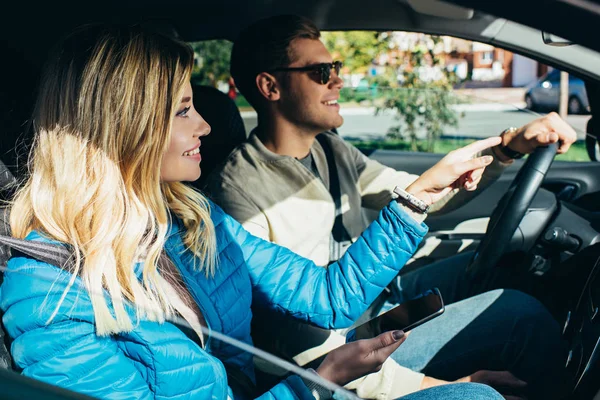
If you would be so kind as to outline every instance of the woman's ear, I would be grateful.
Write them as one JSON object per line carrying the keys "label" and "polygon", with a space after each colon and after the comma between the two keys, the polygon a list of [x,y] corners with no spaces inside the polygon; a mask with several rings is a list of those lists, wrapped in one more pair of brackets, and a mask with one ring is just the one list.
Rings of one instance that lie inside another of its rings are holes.
{"label": "woman's ear", "polygon": [[258,74],[256,78],[256,84],[259,92],[263,97],[269,101],[276,101],[280,99],[281,92],[276,78],[272,75],[263,71],[262,73]]}

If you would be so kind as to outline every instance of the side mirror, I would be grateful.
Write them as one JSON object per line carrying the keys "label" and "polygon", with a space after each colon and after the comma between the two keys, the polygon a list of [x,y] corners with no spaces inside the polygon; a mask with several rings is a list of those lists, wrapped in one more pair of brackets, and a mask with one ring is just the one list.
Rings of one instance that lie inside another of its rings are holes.
{"label": "side mirror", "polygon": [[545,44],[556,47],[561,47],[568,46],[574,44],[574,43],[568,40],[552,34],[547,32],[542,32],[542,38]]}

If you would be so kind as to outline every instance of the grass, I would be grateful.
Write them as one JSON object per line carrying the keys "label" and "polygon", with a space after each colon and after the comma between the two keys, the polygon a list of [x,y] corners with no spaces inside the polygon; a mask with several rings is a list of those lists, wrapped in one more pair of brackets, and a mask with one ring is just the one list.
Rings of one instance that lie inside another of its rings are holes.
{"label": "grass", "polygon": [[[410,143],[406,141],[394,139],[386,139],[384,140],[352,141],[353,145],[363,150],[375,150],[379,149],[394,150],[410,151]],[[562,161],[583,162],[590,161],[583,141],[577,141],[566,154],[557,155],[555,159]],[[473,142],[475,140],[457,139],[439,139],[434,146],[434,153],[444,154]],[[426,144],[422,142],[423,147]]]}

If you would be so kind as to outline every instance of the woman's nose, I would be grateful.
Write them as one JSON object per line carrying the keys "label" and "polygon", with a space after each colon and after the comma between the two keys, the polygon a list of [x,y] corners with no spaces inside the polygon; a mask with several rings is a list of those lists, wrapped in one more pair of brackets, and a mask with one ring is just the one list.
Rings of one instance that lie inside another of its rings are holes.
{"label": "woman's nose", "polygon": [[196,131],[196,137],[200,137],[208,135],[211,131],[211,127],[203,117],[198,113],[196,113],[197,115],[198,121],[198,125]]}

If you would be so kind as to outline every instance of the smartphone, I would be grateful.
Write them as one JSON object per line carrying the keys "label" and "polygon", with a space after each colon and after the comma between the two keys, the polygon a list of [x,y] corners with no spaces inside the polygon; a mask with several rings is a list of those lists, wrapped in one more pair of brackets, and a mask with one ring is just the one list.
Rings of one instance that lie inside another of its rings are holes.
{"label": "smartphone", "polygon": [[437,317],[443,313],[445,308],[441,294],[438,288],[433,288],[412,299],[404,302],[355,327],[346,334],[347,342],[374,337],[386,331],[397,330],[409,331]]}

